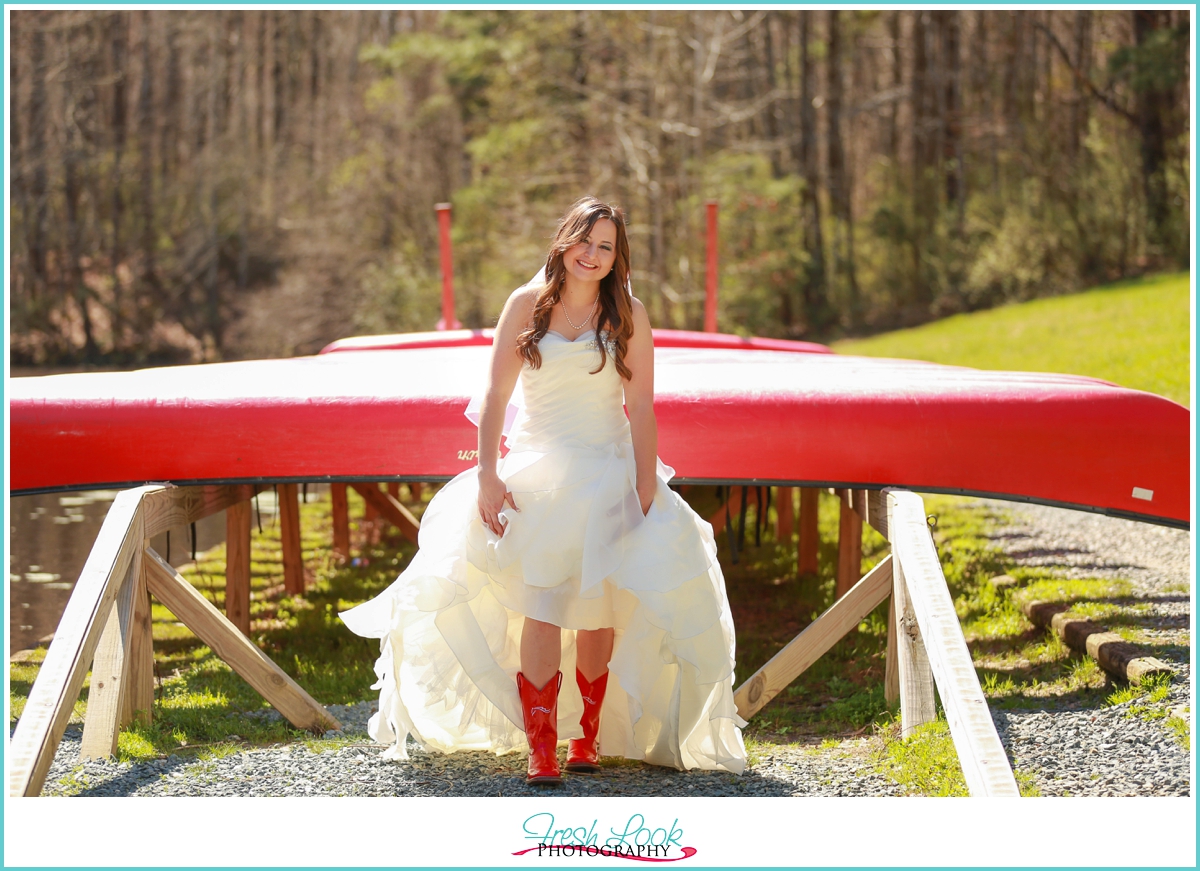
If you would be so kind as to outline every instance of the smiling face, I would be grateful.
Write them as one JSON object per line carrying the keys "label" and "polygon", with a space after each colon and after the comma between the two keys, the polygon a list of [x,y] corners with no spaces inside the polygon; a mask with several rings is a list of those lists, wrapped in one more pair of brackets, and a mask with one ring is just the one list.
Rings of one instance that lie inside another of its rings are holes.
{"label": "smiling face", "polygon": [[596,221],[583,241],[567,249],[563,255],[563,266],[568,277],[584,283],[595,283],[605,277],[612,270],[616,257],[617,229],[614,223],[607,218],[601,218]]}

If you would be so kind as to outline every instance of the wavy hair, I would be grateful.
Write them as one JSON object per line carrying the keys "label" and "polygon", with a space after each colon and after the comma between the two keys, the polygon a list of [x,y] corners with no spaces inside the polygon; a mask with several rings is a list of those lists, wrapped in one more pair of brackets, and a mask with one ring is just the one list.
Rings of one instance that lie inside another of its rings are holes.
{"label": "wavy hair", "polygon": [[541,360],[538,343],[548,330],[554,305],[559,302],[566,274],[563,263],[565,251],[587,239],[597,221],[603,219],[611,220],[616,229],[615,261],[610,272],[600,280],[597,332],[605,328],[609,341],[596,342],[601,355],[600,364],[591,374],[599,373],[606,364],[610,342],[615,365],[620,376],[627,380],[632,376],[624,359],[633,329],[632,303],[628,285],[630,262],[625,213],[619,208],[589,196],[575,202],[562,217],[545,263],[545,284],[537,293],[530,325],[517,338],[517,353],[534,369],[540,368]]}

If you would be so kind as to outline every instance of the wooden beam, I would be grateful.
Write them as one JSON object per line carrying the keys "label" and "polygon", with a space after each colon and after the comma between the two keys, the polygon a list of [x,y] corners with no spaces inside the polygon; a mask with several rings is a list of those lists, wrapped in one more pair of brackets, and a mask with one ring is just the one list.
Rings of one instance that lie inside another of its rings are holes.
{"label": "wooden beam", "polygon": [[230,505],[226,510],[226,573],[225,612],[228,620],[247,636],[250,632],[251,552],[252,503],[247,500]]}
{"label": "wooden beam", "polygon": [[148,568],[147,577],[151,593],[297,728],[320,733],[341,727],[337,720],[251,642],[192,585],[151,549],[147,548],[144,555]]}
{"label": "wooden beam", "polygon": [[905,491],[889,491],[888,497],[890,508],[889,521],[894,555],[920,629],[934,677],[970,794],[974,796],[1020,796],[1014,776],[990,715],[940,564],[935,546],[927,525],[923,501],[916,494]]}
{"label": "wooden beam", "polygon": [[7,760],[9,765],[8,788],[10,796],[35,796],[40,794],[47,773],[76,701],[118,591],[134,555],[142,548],[145,532],[140,509],[143,497],[160,489],[155,485],[120,492],[111,506],[65,609],[9,745]]}
{"label": "wooden beam", "polygon": [[888,555],[836,602],[735,691],[734,699],[739,715],[748,720],[852,629],[891,593],[892,557]]}
{"label": "wooden beam", "polygon": [[361,528],[364,539],[364,544],[369,545],[377,544],[380,540],[379,512],[374,502],[365,495],[368,489],[378,492],[378,485],[374,483],[360,485],[352,484],[352,488],[364,498],[364,509]]}
{"label": "wooden beam", "polygon": [[278,484],[278,507],[280,519],[281,543],[285,590],[290,595],[303,595],[306,588],[304,566],[301,545],[300,518],[298,496],[298,484]]}
{"label": "wooden beam", "polygon": [[162,485],[155,492],[146,494],[144,502],[146,537],[151,538],[163,532],[190,524],[227,508],[231,505],[253,497],[256,489],[254,485],[209,485],[189,487],[175,487],[171,485]]}
{"label": "wooden beam", "polygon": [[146,583],[146,569],[144,561],[139,557],[139,569],[134,592],[133,615],[129,656],[129,674],[121,719],[122,728],[134,721],[147,725],[151,724],[155,688],[151,604]]}
{"label": "wooden beam", "polygon": [[1069,603],[1031,601],[1022,605],[1022,610],[1031,621],[1037,625],[1051,630],[1071,648],[1093,657],[1109,674],[1136,685],[1148,676],[1173,673],[1173,669],[1166,663],[1152,656],[1145,650],[1125,640],[1118,634],[1106,631],[1100,626],[1084,618],[1071,614]]}
{"label": "wooden beam", "polygon": [[727,515],[731,512],[735,517],[740,511],[741,507],[742,487],[729,485],[729,496],[724,505],[718,508],[708,520],[713,528],[714,534],[718,534],[726,528]]}
{"label": "wooden beam", "polygon": [[798,548],[798,571],[800,575],[815,574],[819,572],[819,529],[818,522],[820,489],[805,487],[800,489],[799,539]]}
{"label": "wooden beam", "polygon": [[[141,552],[133,554],[97,646],[92,668],[85,722],[80,751],[80,760],[105,759],[115,756],[128,684],[134,613],[134,599],[141,570]],[[135,532],[142,528],[140,512],[132,525]]]}
{"label": "wooden beam", "polygon": [[885,664],[884,697],[888,705],[896,704],[900,697],[900,689],[898,655],[898,629],[896,615],[896,596],[892,595],[889,600],[888,629]]}
{"label": "wooden beam", "polygon": [[862,519],[852,506],[850,491],[841,491],[839,522],[838,559],[835,594],[838,598],[844,595],[854,584],[861,575],[862,551]]}
{"label": "wooden beam", "polygon": [[408,485],[410,496],[413,502],[421,501],[423,492],[423,482],[409,482]]}
{"label": "wooden beam", "polygon": [[343,483],[331,483],[331,494],[333,534],[333,551],[343,559],[349,559],[351,550],[347,490],[347,485]]}
{"label": "wooden beam", "polygon": [[887,522],[888,512],[888,502],[882,491],[873,490],[866,493],[866,513],[863,519],[884,537],[888,537],[888,526]]}
{"label": "wooden beam", "polygon": [[351,487],[362,496],[366,504],[373,507],[377,515],[385,519],[397,527],[403,536],[410,541],[417,543],[419,522],[412,513],[391,494],[382,492],[377,485],[366,483],[351,483]]}
{"label": "wooden beam", "polygon": [[[900,705],[902,737],[907,738],[919,727],[936,719],[936,703],[934,679],[920,627],[905,584],[903,566],[899,565],[894,573],[894,589],[893,596],[897,653],[895,677]],[[885,673],[885,700],[886,696],[886,677]]]}
{"label": "wooden beam", "polygon": [[790,542],[794,529],[795,498],[794,493],[794,488],[779,486],[776,493],[776,540],[780,542]]}

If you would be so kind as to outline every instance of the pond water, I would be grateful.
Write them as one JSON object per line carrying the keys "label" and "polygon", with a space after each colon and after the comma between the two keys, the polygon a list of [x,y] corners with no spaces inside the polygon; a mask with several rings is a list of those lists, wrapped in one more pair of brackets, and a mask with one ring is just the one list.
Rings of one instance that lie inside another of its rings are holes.
{"label": "pond water", "polygon": [[[12,496],[8,504],[10,541],[9,560],[9,654],[32,647],[54,631],[118,489]],[[225,514],[221,512],[197,522],[194,547],[188,526],[152,539],[151,547],[179,568],[191,560],[193,549],[199,553],[225,541]],[[273,492],[267,491],[257,496],[258,510],[264,524],[273,521],[277,509]],[[308,500],[318,499],[322,488],[311,485],[307,488]]]}

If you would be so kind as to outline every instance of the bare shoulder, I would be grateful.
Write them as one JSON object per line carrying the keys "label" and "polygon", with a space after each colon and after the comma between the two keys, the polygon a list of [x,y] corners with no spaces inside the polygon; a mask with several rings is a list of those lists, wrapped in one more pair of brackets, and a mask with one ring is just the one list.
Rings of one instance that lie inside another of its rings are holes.
{"label": "bare shoulder", "polygon": [[505,307],[508,312],[525,320],[531,316],[540,290],[542,285],[527,284],[519,287],[511,293]]}
{"label": "bare shoulder", "polygon": [[650,335],[650,331],[651,327],[648,314],[642,302],[635,297],[631,297],[633,321],[634,335],[639,334]]}

